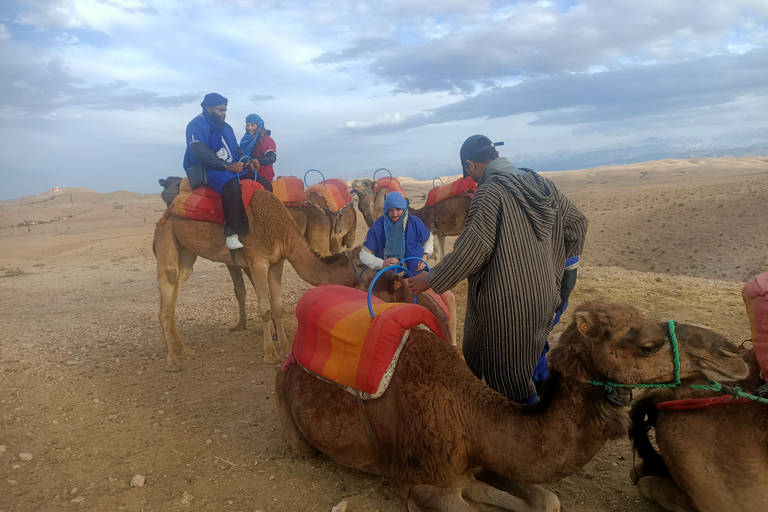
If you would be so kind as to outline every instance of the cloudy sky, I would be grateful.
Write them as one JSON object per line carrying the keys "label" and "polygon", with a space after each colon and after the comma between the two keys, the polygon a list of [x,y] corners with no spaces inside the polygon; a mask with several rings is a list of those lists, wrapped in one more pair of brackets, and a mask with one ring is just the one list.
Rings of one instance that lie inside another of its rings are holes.
{"label": "cloudy sky", "polygon": [[459,173],[458,150],[465,137],[479,132],[506,143],[502,155],[588,148],[635,142],[649,136],[693,136],[706,138],[728,132],[766,126],[768,107],[768,0],[588,0],[584,1],[386,0],[252,1],[174,0],[3,0],[0,4],[0,200],[34,194],[54,186],[84,186],[100,191],[129,190],[145,193],[159,192],[158,178],[181,174],[185,126],[200,110],[202,95],[215,91],[229,98],[228,121],[240,138],[247,113],[262,115],[278,145],[277,173],[300,175],[314,167],[329,177],[369,176],[378,167],[388,167],[394,174],[426,176]]}

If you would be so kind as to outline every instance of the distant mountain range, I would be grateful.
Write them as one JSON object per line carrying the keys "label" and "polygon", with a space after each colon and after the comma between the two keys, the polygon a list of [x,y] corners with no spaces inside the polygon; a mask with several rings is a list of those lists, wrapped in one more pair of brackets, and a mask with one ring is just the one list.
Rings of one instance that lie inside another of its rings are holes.
{"label": "distant mountain range", "polygon": [[621,144],[598,149],[574,151],[561,150],[542,154],[519,153],[508,158],[516,167],[527,167],[540,172],[582,169],[604,166],[629,164],[655,160],[755,156],[768,156],[768,127],[746,132],[730,134],[717,137],[710,142],[693,137],[648,138],[634,145]]}

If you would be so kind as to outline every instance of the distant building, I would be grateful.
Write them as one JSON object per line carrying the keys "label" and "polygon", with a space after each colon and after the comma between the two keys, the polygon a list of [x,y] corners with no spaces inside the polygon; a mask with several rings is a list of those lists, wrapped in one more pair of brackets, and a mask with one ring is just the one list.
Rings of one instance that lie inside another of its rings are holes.
{"label": "distant building", "polygon": [[61,188],[59,187],[54,187],[53,186],[52,191],[57,192],[61,191]]}

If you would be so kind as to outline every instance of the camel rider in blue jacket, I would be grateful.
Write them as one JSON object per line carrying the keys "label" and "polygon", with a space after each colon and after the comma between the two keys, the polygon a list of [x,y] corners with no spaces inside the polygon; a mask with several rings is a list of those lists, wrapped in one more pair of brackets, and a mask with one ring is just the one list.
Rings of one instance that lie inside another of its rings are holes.
{"label": "camel rider in blue jacket", "polygon": [[[392,265],[396,265],[405,257],[415,257],[425,261],[409,260],[403,264],[414,274],[418,274],[426,268],[425,260],[433,253],[434,243],[432,234],[420,219],[408,213],[408,201],[400,192],[389,192],[385,198],[383,213],[370,227],[360,252],[360,260],[367,266],[374,269],[379,269]],[[451,291],[442,294],[449,308],[448,333],[452,345],[456,345],[456,320],[455,297]]]}
{"label": "camel rider in blue jacket", "polygon": [[267,190],[272,191],[272,187],[268,180],[258,178],[250,163],[247,169],[245,164],[239,161],[244,155],[237,142],[233,129],[225,122],[228,99],[216,93],[210,93],[205,96],[201,104],[203,112],[188,123],[186,130],[186,141],[187,145],[183,165],[193,189],[206,185],[212,188],[221,196],[225,225],[224,229],[227,249],[233,250],[244,247],[239,238],[249,233],[248,217],[242,200],[240,183],[242,179],[258,180]]}

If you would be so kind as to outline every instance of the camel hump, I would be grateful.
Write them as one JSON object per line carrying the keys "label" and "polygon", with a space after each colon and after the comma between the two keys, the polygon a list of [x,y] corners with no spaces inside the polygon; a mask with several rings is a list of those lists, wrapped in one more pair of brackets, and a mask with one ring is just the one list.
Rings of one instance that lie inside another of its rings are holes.
{"label": "camel hump", "polygon": [[428,194],[426,206],[432,207],[445,200],[465,193],[471,197],[473,196],[477,188],[476,182],[470,177],[466,177],[438,187],[431,189]]}
{"label": "camel hump", "polygon": [[398,355],[412,328],[424,325],[439,337],[446,340],[442,327],[434,316],[425,308],[416,304],[388,303],[372,297],[375,318],[371,318],[367,303],[368,295],[364,291],[339,285],[322,285],[307,291],[297,303],[296,314],[299,324],[293,343],[293,354],[297,362],[306,369],[349,390],[358,390],[365,394],[365,398],[377,398],[384,393],[396,366]]}

